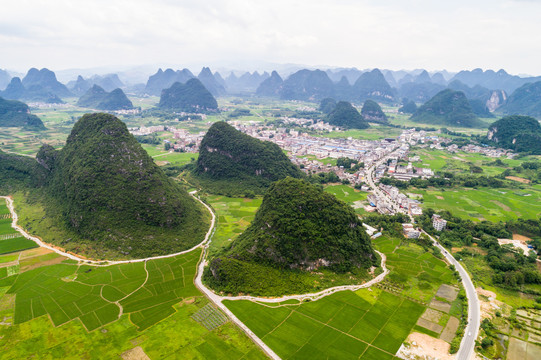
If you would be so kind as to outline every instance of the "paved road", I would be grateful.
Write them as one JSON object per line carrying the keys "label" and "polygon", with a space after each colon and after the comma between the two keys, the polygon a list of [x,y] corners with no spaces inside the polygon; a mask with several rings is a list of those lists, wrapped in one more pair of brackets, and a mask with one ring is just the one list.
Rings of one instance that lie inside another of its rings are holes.
{"label": "paved road", "polygon": [[480,305],[474,284],[473,284],[469,275],[458,261],[440,244],[430,235],[423,230],[423,231],[433,242],[435,246],[439,248],[442,253],[451,264],[455,266],[461,277],[463,286],[464,286],[468,300],[468,324],[465,330],[465,334],[463,338],[458,352],[456,356],[457,360],[468,360],[473,359],[474,355],[475,339],[477,338],[480,324]]}
{"label": "paved road", "polygon": [[[467,295],[468,303],[468,324],[465,330],[465,334],[461,342],[461,344],[456,356],[456,360],[470,360],[474,358],[475,354],[475,339],[477,338],[480,324],[480,306],[475,287],[468,274],[459,262],[435,239],[423,230],[423,231],[433,242],[435,246],[439,248],[441,252],[449,262],[454,265],[460,276]],[[413,217],[392,200],[390,199],[388,195],[379,189],[374,182],[373,178],[373,174],[376,167],[386,161],[394,153],[392,152],[380,160],[367,170],[367,182],[375,194],[379,196],[387,199],[395,211],[407,214],[413,222]]]}

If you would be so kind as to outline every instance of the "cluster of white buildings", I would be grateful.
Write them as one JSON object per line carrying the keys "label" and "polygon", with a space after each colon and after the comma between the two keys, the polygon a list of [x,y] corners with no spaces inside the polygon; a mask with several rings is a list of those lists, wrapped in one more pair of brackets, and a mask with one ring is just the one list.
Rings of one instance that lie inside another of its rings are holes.
{"label": "cluster of white buildings", "polygon": [[443,219],[440,215],[434,214],[433,213],[432,220],[432,224],[434,229],[438,231],[441,231],[446,228],[447,221]]}
{"label": "cluster of white buildings", "polygon": [[419,201],[414,199],[410,199],[406,194],[400,193],[399,189],[391,185],[379,184],[379,188],[388,195],[390,199],[400,206],[400,208],[406,209],[410,215],[415,216],[422,215],[422,209]]}
{"label": "cluster of white buildings", "polygon": [[167,130],[166,126],[161,125],[157,125],[155,126],[150,126],[148,127],[142,126],[138,128],[131,128],[130,127],[129,132],[134,135],[149,135],[158,132],[162,132]]}

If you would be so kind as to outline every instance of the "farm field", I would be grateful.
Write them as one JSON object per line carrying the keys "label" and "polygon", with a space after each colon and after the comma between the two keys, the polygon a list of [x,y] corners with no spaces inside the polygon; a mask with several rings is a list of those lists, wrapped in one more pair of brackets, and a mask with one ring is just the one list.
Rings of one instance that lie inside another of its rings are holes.
{"label": "farm field", "polygon": [[[248,301],[227,301],[223,303],[281,357],[285,359],[328,358],[353,359],[395,359],[394,355],[424,310],[423,306],[387,292],[381,292],[374,303],[370,303],[352,291],[344,291],[326,297],[317,301],[294,305],[287,305],[276,307],[269,307]],[[359,292],[368,292],[364,289]]]}
{"label": "farm field", "polygon": [[467,188],[450,189],[444,191],[440,189],[411,189],[406,192],[415,194],[419,194],[423,196],[422,207],[429,208],[448,210],[461,217],[477,221],[485,219],[491,221],[502,221],[520,218],[538,218],[541,214],[541,191],[536,187],[530,187],[527,189],[503,189],[481,188],[477,189]]}
{"label": "farm field", "polygon": [[363,192],[359,190],[355,189],[351,186],[345,185],[329,185],[324,188],[325,191],[330,193],[334,195],[339,199],[345,202],[349,205],[352,206],[357,214],[364,214],[363,204],[366,205],[366,201],[368,194],[367,192]]}
{"label": "farm field", "polygon": [[[224,301],[225,305],[259,337],[283,359],[326,358],[355,359],[398,359],[394,356],[412,330],[428,333],[416,324],[436,297],[442,284],[456,285],[457,281],[445,263],[415,244],[407,243],[401,244],[401,240],[381,237],[373,241],[375,248],[387,254],[387,265],[391,271],[389,279],[377,286],[355,292],[349,291],[342,291],[313,302],[306,302],[299,304],[296,300],[275,304],[258,303],[242,300]],[[435,320],[446,326],[450,316],[442,313],[442,319]],[[438,338],[440,333],[430,333]]]}
{"label": "farm field", "polygon": [[[211,305],[196,288],[193,281],[201,250],[171,258],[103,267],[93,267],[76,263],[52,253],[41,254],[40,248],[20,253],[19,265],[0,268],[0,346],[3,350],[1,358],[14,359],[35,357],[40,358],[86,358],[90,359],[115,358],[139,345],[150,358],[203,358],[236,359],[244,358],[265,359],[263,353],[235,326],[224,318],[222,313]],[[218,317],[222,322],[210,329],[204,324]],[[191,318],[203,308],[209,309],[200,316],[201,322]],[[100,352],[95,352],[96,344],[100,344]],[[63,261],[54,265],[47,265],[58,260]],[[207,313],[214,318],[207,319]]]}
{"label": "farm field", "polygon": [[[11,227],[12,220],[10,216],[9,210],[6,205],[4,200],[0,198],[0,255],[13,253],[19,251],[37,247],[39,246],[32,241],[25,238],[19,233]],[[0,263],[7,262],[0,258]]]}
{"label": "farm field", "polygon": [[235,238],[247,228],[253,219],[257,210],[261,204],[262,198],[251,199],[239,198],[230,198],[223,196],[209,195],[208,201],[216,213],[217,219],[217,224],[215,233],[214,233],[210,247],[210,255],[220,250],[224,247],[229,245]]}

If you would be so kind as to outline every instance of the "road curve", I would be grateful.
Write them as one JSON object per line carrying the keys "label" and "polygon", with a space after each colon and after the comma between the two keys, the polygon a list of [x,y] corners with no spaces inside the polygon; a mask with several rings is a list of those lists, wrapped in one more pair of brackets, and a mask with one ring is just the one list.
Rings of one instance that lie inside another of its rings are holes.
{"label": "road curve", "polygon": [[215,215],[210,207],[198,198],[194,196],[195,191],[190,193],[195,199],[205,206],[211,215],[211,224],[202,242],[187,250],[171,254],[137,259],[125,260],[93,260],[82,258],[73,254],[63,251],[55,247],[43,242],[40,238],[28,234],[21,226],[17,224],[18,220],[18,216],[14,209],[14,204],[12,199],[7,196],[0,196],[2,198],[6,200],[7,205],[12,217],[12,227],[26,238],[33,241],[41,247],[48,249],[70,259],[83,262],[88,265],[95,266],[105,266],[128,263],[143,262],[150,260],[160,259],[173,257],[187,253],[188,253],[202,246],[209,241],[214,229],[215,223]]}
{"label": "road curve", "polygon": [[[468,323],[459,349],[456,356],[456,360],[470,360],[474,358],[475,354],[475,341],[478,335],[480,323],[480,305],[475,287],[469,275],[462,266],[437,240],[421,229],[423,233],[427,235],[440,250],[447,260],[453,265],[459,273],[465,290],[468,301]],[[373,173],[376,166],[387,160],[392,152],[377,162],[367,170],[367,183],[372,189],[374,193],[381,197],[386,198],[393,208],[398,212],[404,213],[409,216],[412,222],[414,221],[412,216],[401,208],[385,193],[377,187],[373,180]]]}

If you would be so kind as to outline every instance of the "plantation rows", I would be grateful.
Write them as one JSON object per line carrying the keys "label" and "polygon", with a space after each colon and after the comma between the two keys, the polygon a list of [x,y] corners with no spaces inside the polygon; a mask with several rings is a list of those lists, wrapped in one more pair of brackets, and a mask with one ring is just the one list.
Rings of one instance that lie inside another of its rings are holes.
{"label": "plantation rows", "polygon": [[228,318],[211,304],[209,303],[204,307],[192,316],[193,319],[200,323],[206,328],[211,331],[227,322]]}
{"label": "plantation rows", "polygon": [[0,199],[0,255],[19,251],[26,250],[32,248],[38,247],[38,245],[32,241],[25,238],[19,233],[14,230],[11,226],[12,222],[11,219],[11,215],[3,199]]}
{"label": "plantation rows", "polygon": [[184,298],[199,295],[192,281],[201,251],[197,250],[190,253],[171,258],[103,267],[95,267],[87,265],[80,266],[70,263],[65,263],[37,268],[14,276],[4,277],[0,271],[0,287],[11,286],[7,293],[17,295],[14,320],[16,325],[44,315],[48,314],[56,327],[78,317],[89,332],[119,318],[121,306],[124,313],[130,313],[130,319],[140,330],[145,329],[174,313],[173,305]]}

